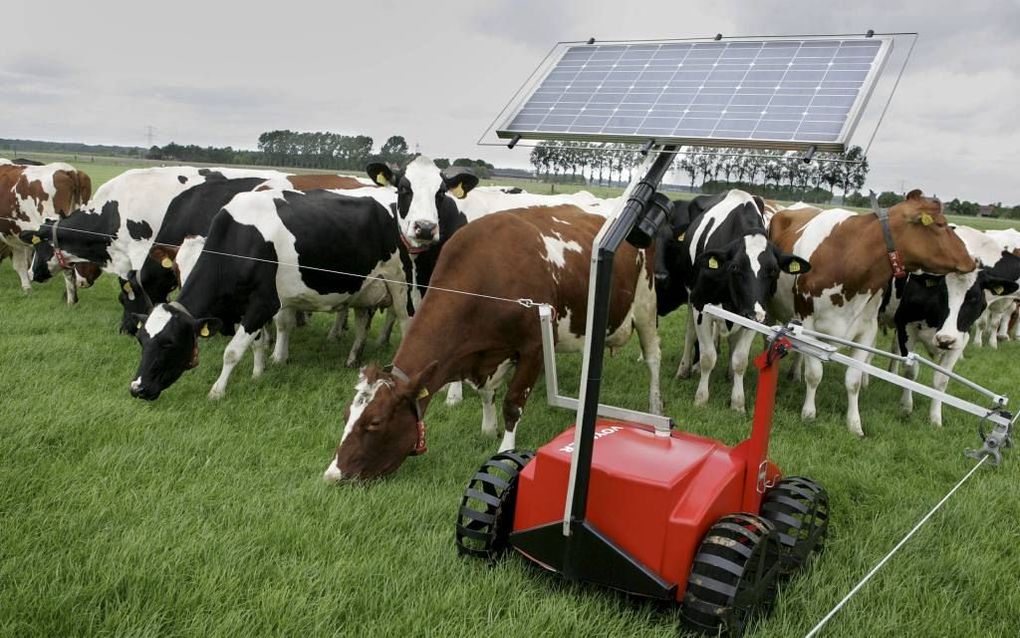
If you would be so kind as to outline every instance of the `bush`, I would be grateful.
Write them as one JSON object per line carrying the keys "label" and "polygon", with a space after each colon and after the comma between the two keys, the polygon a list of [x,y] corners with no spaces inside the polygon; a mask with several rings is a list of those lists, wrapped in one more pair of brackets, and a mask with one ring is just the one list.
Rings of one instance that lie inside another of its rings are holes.
{"label": "bush", "polygon": [[890,191],[884,191],[877,197],[879,206],[883,208],[890,208],[903,201],[905,199],[898,194]]}

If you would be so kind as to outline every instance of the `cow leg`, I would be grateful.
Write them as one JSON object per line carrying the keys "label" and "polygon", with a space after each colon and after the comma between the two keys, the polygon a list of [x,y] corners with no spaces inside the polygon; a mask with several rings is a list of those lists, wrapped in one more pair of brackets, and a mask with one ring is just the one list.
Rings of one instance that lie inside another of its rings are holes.
{"label": "cow leg", "polygon": [[[938,363],[943,367],[952,371],[959,360],[964,348],[947,351]],[[930,408],[929,417],[931,424],[937,427],[942,427],[942,401],[937,399],[933,399]],[[933,377],[933,387],[937,390],[941,392],[945,391],[949,381],[949,376],[936,372]]]}
{"label": "cow leg", "polygon": [[257,380],[263,373],[266,366],[266,360],[268,336],[267,329],[263,328],[254,333],[252,346],[254,360],[252,378]]}
{"label": "cow leg", "polygon": [[1000,317],[997,329],[997,341],[1009,341],[1010,339],[1008,328],[1009,328],[1010,312],[1006,310]]}
{"label": "cow leg", "polygon": [[543,368],[543,358],[541,348],[525,354],[521,354],[513,375],[508,385],[507,391],[503,401],[504,435],[499,449],[500,453],[515,448],[516,428],[521,418],[524,407],[538,377]]}
{"label": "cow leg", "polygon": [[291,331],[295,328],[296,322],[296,312],[291,308],[281,308],[277,313],[274,319],[277,336],[276,342],[272,356],[272,361],[276,364],[285,364],[289,356],[289,339]]}
{"label": "cow leg", "polygon": [[348,308],[347,304],[342,304],[338,309],[336,313],[335,319],[327,336],[327,341],[338,341],[347,327],[348,313],[349,308]]}
{"label": "cow leg", "polygon": [[643,358],[648,369],[650,377],[649,384],[649,409],[652,414],[662,415],[663,411],[660,384],[661,348],[657,327],[657,319],[654,298],[649,299],[643,293],[635,300],[634,311],[634,325],[637,332]]}
{"label": "cow leg", "polygon": [[396,313],[392,308],[388,308],[386,312],[386,318],[377,339],[377,344],[381,346],[388,346],[390,343],[392,332],[397,319]]}
{"label": "cow leg", "polygon": [[462,402],[463,398],[463,383],[459,381],[448,383],[446,394],[445,404],[448,406],[455,406]]}
{"label": "cow leg", "polygon": [[68,305],[73,305],[78,302],[77,285],[74,268],[64,269],[63,271],[66,301]]}
{"label": "cow leg", "polygon": [[975,347],[983,347],[983,327],[986,321],[987,312],[979,317],[972,328],[973,336],[972,342]]}
{"label": "cow leg", "polygon": [[31,292],[31,282],[29,276],[29,270],[32,251],[24,246],[11,246],[12,252],[12,265],[19,278],[22,290],[26,292]]}
{"label": "cow leg", "polygon": [[359,366],[367,338],[367,334],[374,310],[373,308],[367,308],[359,307],[354,309],[355,318],[354,323],[355,339],[345,365],[349,368],[355,368]]}
{"label": "cow leg", "polygon": [[[845,378],[845,384],[848,398],[847,421],[848,428],[859,437],[864,437],[859,410],[859,397],[862,385],[863,372],[848,367]],[[854,349],[850,357],[865,363],[869,358],[869,352]],[[859,342],[868,345],[873,344],[877,327],[870,329]]]}
{"label": "cow leg", "polygon": [[484,436],[495,437],[498,432],[498,424],[494,399],[495,395],[495,389],[490,389],[486,386],[478,389],[479,394],[482,402],[482,422],[481,429]]}
{"label": "cow leg", "polygon": [[806,421],[811,421],[815,419],[817,414],[816,403],[816,393],[823,377],[823,365],[821,361],[813,357],[805,356],[800,356],[800,363],[803,368],[803,377],[805,385],[805,398],[802,410],[802,419]]}
{"label": "cow leg", "polygon": [[224,396],[229,378],[233,370],[257,336],[259,331],[251,334],[246,331],[243,326],[239,325],[235,334],[225,349],[223,357],[223,365],[220,375],[208,394],[209,399],[216,400],[220,399]]}
{"label": "cow leg", "polygon": [[714,321],[696,310],[692,310],[691,319],[695,324],[700,353],[699,361],[700,375],[699,383],[694,402],[696,406],[705,406],[709,400],[710,392],[710,377],[717,360],[717,352],[713,325]]}
{"label": "cow leg", "polygon": [[734,327],[729,339],[730,355],[730,368],[733,372],[733,383],[731,397],[731,409],[745,414],[746,409],[745,405],[744,376],[747,369],[750,349],[755,335],[754,331]]}
{"label": "cow leg", "polygon": [[691,372],[694,343],[696,339],[696,333],[693,316],[692,317],[693,309],[689,304],[686,320],[685,335],[682,357],[676,373],[676,378],[681,379],[685,379],[690,378]]}

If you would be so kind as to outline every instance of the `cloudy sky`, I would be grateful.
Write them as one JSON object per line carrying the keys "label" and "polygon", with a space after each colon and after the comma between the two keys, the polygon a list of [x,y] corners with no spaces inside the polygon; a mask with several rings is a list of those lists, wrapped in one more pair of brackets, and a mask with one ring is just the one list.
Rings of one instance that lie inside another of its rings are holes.
{"label": "cloudy sky", "polygon": [[20,2],[4,8],[3,52],[0,56],[0,137],[145,145],[147,125],[156,127],[156,141],[254,148],[259,132],[279,128],[367,133],[380,142],[396,132],[429,156],[480,156],[501,165],[527,165],[527,151],[476,147],[475,141],[556,40],[609,39],[727,35],[918,31],[921,38],[871,151],[871,186],[881,189],[920,188],[943,196],[1020,204],[1020,0],[856,0],[852,4],[796,0],[697,1],[537,0],[394,2],[265,2],[227,3],[185,0],[157,3],[98,0],[94,2]]}

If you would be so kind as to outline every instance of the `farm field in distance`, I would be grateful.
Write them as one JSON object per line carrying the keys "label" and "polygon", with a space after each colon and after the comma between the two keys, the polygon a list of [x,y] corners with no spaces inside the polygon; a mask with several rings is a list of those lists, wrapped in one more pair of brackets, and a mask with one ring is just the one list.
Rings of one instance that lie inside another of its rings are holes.
{"label": "farm field in distance", "polygon": [[[7,383],[0,437],[0,636],[151,635],[568,636],[676,636],[678,610],[590,587],[564,584],[511,555],[495,567],[458,557],[453,542],[455,513],[466,481],[499,444],[480,433],[481,403],[469,389],[460,407],[433,401],[428,411],[429,453],[407,461],[391,478],[365,485],[326,486],[320,478],[337,444],[357,373],[342,366],[353,337],[347,332],[338,344],[325,338],[333,317],[321,314],[293,335],[289,364],[268,366],[261,380],[250,380],[251,353],[240,363],[224,400],[211,403],[205,396],[219,372],[225,337],[202,342],[201,363],[151,404],[131,398],[127,390],[140,358],[135,339],[118,334],[117,279],[104,274],[74,308],[65,305],[59,279],[23,294],[9,263],[0,264],[0,359]],[[860,441],[846,430],[842,368],[827,365],[814,424],[800,421],[803,386],[784,378],[780,385],[770,455],[788,475],[807,475],[828,488],[833,516],[826,551],[782,589],[773,612],[746,635],[802,637],[974,464],[962,451],[979,445],[976,419],[945,407],[945,428],[933,428],[927,421],[928,400],[916,397],[914,415],[901,415],[898,390],[875,379],[861,395],[861,412],[868,438]],[[1020,634],[1020,525],[1020,456],[1014,449],[999,468],[983,467],[830,624],[824,636],[1015,636]],[[681,429],[735,443],[748,434],[751,418],[729,410],[729,384],[718,365],[708,408],[692,406],[697,379],[675,380],[685,319],[682,311],[664,319],[662,388],[666,409]],[[970,348],[956,371],[1020,402],[1020,343],[1006,342],[997,350]],[[607,360],[602,402],[646,409],[647,373],[635,340]],[[544,405],[544,387],[537,387],[518,429],[518,446],[534,450],[572,423],[573,414]],[[91,174],[95,187],[132,167],[155,163],[99,157],[17,153],[45,161],[69,161]],[[576,395],[581,355],[559,356],[562,389]],[[396,349],[396,336],[390,347],[368,342],[365,360],[388,364]],[[1015,226],[1011,221],[954,218],[979,228]],[[526,180],[498,179],[537,192],[550,186]],[[952,383],[949,390],[978,402],[978,396]],[[756,377],[751,371],[745,385],[752,404]],[[588,188],[600,196],[617,195],[620,189]],[[558,193],[586,187],[557,184]]]}

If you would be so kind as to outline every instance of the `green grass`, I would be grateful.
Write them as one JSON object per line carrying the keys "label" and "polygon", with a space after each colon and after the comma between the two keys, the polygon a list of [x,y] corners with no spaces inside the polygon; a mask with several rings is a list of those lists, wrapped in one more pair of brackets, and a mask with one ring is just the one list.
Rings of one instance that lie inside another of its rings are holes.
{"label": "green grass", "polygon": [[[392,478],[367,486],[328,487],[319,480],[337,442],[355,374],[341,366],[351,337],[338,344],[324,341],[330,317],[322,315],[295,334],[288,366],[271,366],[259,381],[249,379],[250,355],[239,365],[226,398],[215,404],[204,398],[219,370],[224,339],[204,343],[202,363],[152,404],[130,399],[127,386],[137,367],[138,345],[117,333],[116,280],[103,276],[75,308],[62,304],[62,285],[43,285],[24,296],[8,264],[0,270],[0,359],[4,373],[4,417],[0,424],[0,636],[149,635],[676,636],[677,610],[638,602],[592,587],[567,585],[511,557],[494,568],[456,557],[452,522],[464,483],[498,443],[480,434],[480,405],[472,393],[455,409],[436,401],[429,410],[429,454],[408,461]],[[857,441],[842,424],[846,398],[838,369],[829,365],[819,396],[819,421],[807,425],[798,418],[803,389],[785,380],[780,389],[771,454],[787,473],[808,475],[829,488],[833,514],[829,546],[812,567],[783,587],[773,614],[753,629],[751,636],[802,636],[973,464],[961,451],[976,444],[976,420],[947,409],[944,429],[929,426],[924,399],[910,418],[898,414],[896,389],[874,381],[861,400],[867,439]],[[999,469],[983,468],[831,624],[826,636],[1017,636],[1020,604],[1016,581],[1020,568],[1020,506],[1016,498],[1020,459],[1014,452]],[[749,420],[728,410],[728,384],[717,374],[709,408],[691,406],[696,381],[674,381],[683,317],[673,315],[664,321],[664,395],[668,411],[684,429],[736,442],[748,432]],[[646,402],[646,376],[634,343],[608,360],[603,401],[641,409]],[[1002,392],[1018,395],[1017,343],[996,350],[971,350],[959,371]],[[537,447],[571,423],[571,414],[550,409],[536,392],[517,431],[520,447]],[[576,390],[579,356],[560,357],[565,389]],[[369,345],[366,357],[388,363],[395,349]]]}

